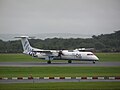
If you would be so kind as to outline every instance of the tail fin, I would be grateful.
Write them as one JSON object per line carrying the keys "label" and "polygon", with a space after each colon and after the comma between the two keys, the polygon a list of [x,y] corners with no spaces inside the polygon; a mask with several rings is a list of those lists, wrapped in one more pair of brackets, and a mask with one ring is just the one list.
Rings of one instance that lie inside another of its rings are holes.
{"label": "tail fin", "polygon": [[30,44],[28,40],[29,37],[27,36],[21,36],[19,37],[14,37],[17,38],[21,38],[21,40],[24,52],[22,53],[28,54],[33,51],[31,50],[33,49]]}

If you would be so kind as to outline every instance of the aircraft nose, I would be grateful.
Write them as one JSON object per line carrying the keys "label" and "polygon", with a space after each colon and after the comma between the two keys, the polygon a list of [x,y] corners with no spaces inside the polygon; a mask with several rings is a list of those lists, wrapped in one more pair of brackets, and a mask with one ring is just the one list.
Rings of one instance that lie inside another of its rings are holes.
{"label": "aircraft nose", "polygon": [[99,61],[99,59],[96,55],[95,57],[95,60],[98,61]]}

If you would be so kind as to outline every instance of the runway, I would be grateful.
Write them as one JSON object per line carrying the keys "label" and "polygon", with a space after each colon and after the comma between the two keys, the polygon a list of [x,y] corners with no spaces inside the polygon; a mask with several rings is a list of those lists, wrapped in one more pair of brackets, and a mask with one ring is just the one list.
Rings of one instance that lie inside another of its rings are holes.
{"label": "runway", "polygon": [[31,80],[0,80],[0,83],[42,83],[55,82],[120,82],[120,80],[84,80],[70,79],[71,80],[67,79],[69,80],[64,79],[62,80],[63,79],[59,80],[52,79],[48,80],[43,79],[35,80],[37,79],[33,79]]}
{"label": "runway", "polygon": [[53,66],[60,66],[58,67],[67,66],[102,66],[107,67],[116,66],[120,66],[120,62],[97,62],[94,64],[91,62],[75,62],[71,63],[59,62],[53,62],[50,64],[48,64],[45,62],[40,63],[42,62],[0,62],[0,66],[5,66],[18,67],[40,67]]}

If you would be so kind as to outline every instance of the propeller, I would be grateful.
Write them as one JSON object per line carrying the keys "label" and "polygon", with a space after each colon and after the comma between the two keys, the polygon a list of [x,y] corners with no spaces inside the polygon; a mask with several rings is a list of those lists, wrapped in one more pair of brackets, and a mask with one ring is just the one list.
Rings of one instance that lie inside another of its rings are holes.
{"label": "propeller", "polygon": [[62,58],[60,57],[63,55],[64,55],[61,49],[58,53],[58,57]]}

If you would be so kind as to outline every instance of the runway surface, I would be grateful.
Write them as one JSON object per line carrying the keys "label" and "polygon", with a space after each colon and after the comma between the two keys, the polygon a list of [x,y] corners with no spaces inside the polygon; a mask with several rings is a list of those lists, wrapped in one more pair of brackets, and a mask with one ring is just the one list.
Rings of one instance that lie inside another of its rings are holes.
{"label": "runway surface", "polygon": [[53,79],[47,80],[43,79],[35,80],[37,79],[34,79],[30,80],[0,80],[0,83],[42,83],[55,82],[120,82],[120,80],[84,80],[70,79],[71,80],[67,79],[69,80],[65,79],[61,80],[63,79],[57,80]]}
{"label": "runway surface", "polygon": [[40,67],[53,66],[60,66],[58,67],[67,66],[102,66],[106,67],[113,66],[120,66],[120,62],[97,62],[94,64],[91,62],[79,62],[67,63],[63,62],[65,63],[61,62],[53,62],[50,64],[48,64],[45,62],[40,63],[42,62],[0,62],[0,66],[7,66],[20,67]]}

